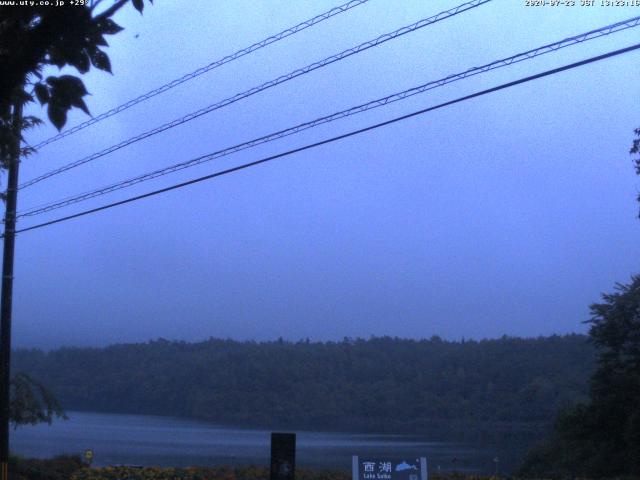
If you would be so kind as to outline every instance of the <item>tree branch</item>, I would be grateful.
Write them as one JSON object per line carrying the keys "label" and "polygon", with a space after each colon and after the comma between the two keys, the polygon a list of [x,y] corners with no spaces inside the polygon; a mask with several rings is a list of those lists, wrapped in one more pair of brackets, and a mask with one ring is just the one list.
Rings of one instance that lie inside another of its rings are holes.
{"label": "tree branch", "polygon": [[111,17],[111,16],[123,7],[130,0],[118,0],[116,3],[106,10],[100,14],[93,18],[96,20],[100,20]]}

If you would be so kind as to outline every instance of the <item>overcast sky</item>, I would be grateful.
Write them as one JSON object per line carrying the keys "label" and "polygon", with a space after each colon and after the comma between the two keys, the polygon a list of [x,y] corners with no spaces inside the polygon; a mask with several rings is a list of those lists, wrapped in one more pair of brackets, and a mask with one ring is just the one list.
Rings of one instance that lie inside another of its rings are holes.
{"label": "overcast sky", "polygon": [[[164,338],[194,341],[208,338],[322,340],[385,335],[416,338],[438,335],[447,339],[528,336],[586,332],[590,304],[640,270],[638,183],[629,152],[638,117],[640,55],[638,51],[469,101],[243,171],[18,236],[15,261],[14,346],[51,348],[63,345],[100,345]],[[639,14],[640,8],[580,7],[527,7],[524,0],[497,0],[273,88],[19,192],[19,211],[188,159]],[[130,5],[115,17],[126,30],[108,40],[114,76],[95,70],[85,77],[89,109],[96,115],[237,50],[339,5],[340,0],[157,1],[140,16]],[[21,164],[21,181],[26,180],[308,64],[462,3],[453,0],[407,1],[374,0],[209,73],[47,147]],[[405,114],[492,86],[636,43],[639,27],[455,83],[409,99],[80,204],[20,222],[23,227],[183,181]],[[56,133],[50,125],[28,134],[33,144]],[[70,116],[69,128],[87,118],[77,111]]]}

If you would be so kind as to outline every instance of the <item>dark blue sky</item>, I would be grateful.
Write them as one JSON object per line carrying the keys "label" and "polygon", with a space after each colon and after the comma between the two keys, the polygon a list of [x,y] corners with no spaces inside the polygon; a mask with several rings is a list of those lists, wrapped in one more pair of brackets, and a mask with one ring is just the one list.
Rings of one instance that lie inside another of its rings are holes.
{"label": "dark blue sky", "polygon": [[[637,182],[628,152],[638,118],[640,53],[629,54],[460,104],[381,129],[234,174],[68,222],[19,235],[16,250],[14,316],[15,346],[101,345],[158,338],[198,340],[211,336],[241,339],[339,339],[345,336],[393,335],[418,338],[436,334],[449,339],[584,332],[588,305],[639,270]],[[639,8],[600,7],[526,7],[521,0],[497,0],[259,94],[20,192],[19,210],[88,190],[212,151],[510,55],[640,14]],[[96,114],[339,4],[335,1],[201,1],[156,3],[141,17],[130,7],[116,18],[127,29],[109,41],[114,76],[95,71],[86,77],[91,111]],[[212,72],[54,144],[22,164],[21,179],[26,180],[146,130],[352,46],[457,5],[455,1],[372,1]],[[21,227],[195,177],[381,121],[507,81],[629,45],[640,39],[637,28],[434,90],[426,94],[56,212],[22,222]],[[55,133],[51,126],[33,132],[28,139],[34,143]],[[86,119],[81,113],[72,114],[70,127]]]}

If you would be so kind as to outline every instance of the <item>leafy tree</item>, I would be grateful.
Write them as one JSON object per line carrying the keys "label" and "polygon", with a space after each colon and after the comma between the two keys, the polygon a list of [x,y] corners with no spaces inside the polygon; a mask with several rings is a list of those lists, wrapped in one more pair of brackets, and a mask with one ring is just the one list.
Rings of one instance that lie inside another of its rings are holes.
{"label": "leafy tree", "polygon": [[[634,132],[637,138],[633,140],[632,146],[630,150],[630,154],[634,155],[638,154],[640,155],[640,128],[636,128]],[[640,175],[640,156],[633,160],[637,176]],[[638,202],[640,202],[640,192],[637,198]]]}
{"label": "leafy tree", "polygon": [[[108,46],[105,35],[112,35],[124,30],[110,18],[130,0],[119,0],[99,13],[95,12],[102,1],[98,0],[89,5],[88,0],[79,6],[60,7],[37,5],[28,7],[22,6],[3,6],[0,22],[0,63],[2,70],[0,77],[0,116],[7,126],[12,105],[16,101],[28,102],[34,100],[34,95],[42,105],[47,105],[47,113],[51,122],[60,130],[66,122],[67,111],[75,107],[89,113],[83,98],[88,93],[81,79],[73,75],[51,76],[43,78],[42,73],[47,67],[54,66],[60,69],[66,66],[75,67],[80,74],[87,73],[92,65],[97,68],[111,73],[111,65],[108,55],[100,48]],[[132,0],[133,7],[142,12],[144,6],[142,0]],[[6,135],[0,144],[6,148],[7,140]]]}
{"label": "leafy tree", "polygon": [[14,427],[27,424],[35,424],[43,422],[51,423],[54,417],[67,418],[59,403],[52,393],[39,382],[35,380],[25,373],[19,373],[14,375],[11,381],[10,414],[10,421]]}
{"label": "leafy tree", "polygon": [[[640,276],[633,276],[629,285],[617,284],[615,293],[603,295],[603,303],[591,305],[592,318],[588,321],[591,325],[589,333],[590,339],[598,350],[597,368],[590,381],[590,397],[588,402],[579,404],[562,412],[558,416],[552,438],[531,451],[524,463],[522,473],[533,476],[554,474],[560,476],[580,475],[606,477],[621,475],[640,476],[640,387]],[[630,154],[635,155],[640,154],[640,127],[634,131],[637,138],[633,141]],[[636,172],[640,176],[640,156],[633,159]]]}
{"label": "leafy tree", "polygon": [[636,477],[640,475],[640,374],[640,276],[635,276],[629,285],[617,284],[615,293],[603,295],[603,303],[591,305],[592,316],[589,337],[598,350],[597,367],[591,378],[589,400],[564,411],[558,416],[552,438],[532,451],[528,456],[523,467],[523,473],[532,476],[541,475],[603,477],[630,475]]}
{"label": "leafy tree", "polygon": [[[66,124],[68,111],[74,107],[90,114],[83,97],[88,93],[81,79],[73,75],[43,76],[44,72],[53,67],[60,69],[66,66],[74,67],[81,74],[87,73],[92,66],[111,73],[110,59],[102,48],[109,46],[104,36],[116,34],[123,29],[110,18],[130,0],[116,0],[98,12],[100,5],[105,6],[101,0],[91,2],[82,0],[80,5],[69,5],[62,7],[43,5],[36,1],[34,6],[17,5],[0,7],[0,168],[7,170],[12,163],[17,149],[21,158],[33,153],[32,147],[21,147],[24,131],[43,122],[35,116],[14,115],[16,111],[21,112],[23,106],[37,99],[41,105],[47,107],[47,117],[59,131]],[[11,379],[10,394],[10,418],[14,426],[27,423],[50,422],[54,416],[65,417],[53,395],[44,386],[25,374],[18,373]],[[134,7],[142,13],[144,7],[143,0],[131,0]],[[14,125],[14,119],[18,119],[19,125]]]}

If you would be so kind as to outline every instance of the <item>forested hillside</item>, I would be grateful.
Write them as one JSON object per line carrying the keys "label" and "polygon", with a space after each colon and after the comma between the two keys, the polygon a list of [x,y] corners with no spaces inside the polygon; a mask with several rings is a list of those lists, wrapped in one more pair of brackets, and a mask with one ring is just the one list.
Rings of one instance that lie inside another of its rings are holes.
{"label": "forested hillside", "polygon": [[14,370],[26,372],[47,384],[67,410],[155,414],[196,417],[222,423],[256,427],[355,430],[385,432],[437,433],[444,436],[481,430],[498,432],[515,426],[526,429],[549,425],[560,408],[584,396],[594,365],[594,350],[583,335],[568,335],[533,339],[503,338],[495,340],[448,342],[435,337],[419,341],[392,338],[346,339],[341,342],[241,342],[213,339],[199,343],[170,342],[162,339],[143,344],[126,344],[100,348],[63,348],[49,352],[34,350],[17,350],[14,359]]}

